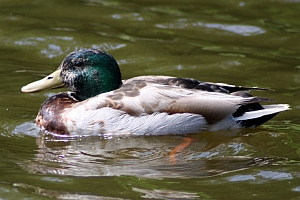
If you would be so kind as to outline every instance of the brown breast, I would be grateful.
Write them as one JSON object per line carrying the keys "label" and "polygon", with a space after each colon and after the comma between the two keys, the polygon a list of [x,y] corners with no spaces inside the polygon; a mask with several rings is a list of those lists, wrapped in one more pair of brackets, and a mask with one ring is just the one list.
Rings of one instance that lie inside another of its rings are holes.
{"label": "brown breast", "polygon": [[60,93],[50,97],[43,103],[40,109],[36,118],[36,124],[43,129],[52,133],[67,135],[69,134],[69,133],[61,116],[65,109],[68,108],[72,107],[73,104],[78,102],[76,99],[70,96],[71,93],[63,92],[65,93]]}

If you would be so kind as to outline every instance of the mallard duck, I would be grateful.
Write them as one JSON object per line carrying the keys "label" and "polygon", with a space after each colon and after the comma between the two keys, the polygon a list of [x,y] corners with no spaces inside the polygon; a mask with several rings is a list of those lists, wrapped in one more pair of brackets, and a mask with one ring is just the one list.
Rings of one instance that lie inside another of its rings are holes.
{"label": "mallard duck", "polygon": [[68,54],[56,71],[42,79],[22,87],[21,92],[28,93],[65,86],[70,91],[60,93],[50,97],[43,103],[36,118],[36,124],[44,131],[60,135],[78,135],[121,134],[144,135],[177,134],[198,133],[204,130],[217,131],[215,130],[255,127],[267,121],[280,112],[290,109],[288,104],[267,105],[263,106],[259,102],[267,102],[271,99],[260,97],[252,96],[246,91],[251,90],[267,90],[263,88],[234,86],[228,84],[204,82],[189,78],[180,78],[168,76],[141,76],[122,81],[119,67],[115,59],[108,53],[95,49],[81,49]]}

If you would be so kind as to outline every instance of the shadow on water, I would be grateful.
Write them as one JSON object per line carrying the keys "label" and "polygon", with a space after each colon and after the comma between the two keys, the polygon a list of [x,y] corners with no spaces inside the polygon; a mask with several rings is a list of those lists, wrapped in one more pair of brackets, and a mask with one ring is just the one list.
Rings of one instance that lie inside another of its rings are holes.
{"label": "shadow on water", "polygon": [[97,137],[58,138],[51,135],[40,134],[36,139],[38,149],[33,159],[24,162],[22,166],[25,170],[31,173],[37,173],[59,175],[87,177],[112,176],[121,176],[125,175],[158,179],[163,178],[196,178],[209,177],[240,170],[246,169],[254,166],[269,165],[280,160],[279,158],[257,157],[250,156],[257,150],[248,142],[249,129],[245,135],[242,130],[229,130],[231,131],[207,132],[198,134],[183,136],[153,136]]}

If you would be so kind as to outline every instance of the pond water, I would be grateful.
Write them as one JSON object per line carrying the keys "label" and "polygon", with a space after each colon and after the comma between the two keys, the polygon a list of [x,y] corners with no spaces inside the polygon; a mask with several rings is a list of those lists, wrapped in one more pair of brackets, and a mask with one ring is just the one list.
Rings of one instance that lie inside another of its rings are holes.
{"label": "pond water", "polygon": [[[300,195],[300,105],[299,101],[300,81],[300,23],[299,19],[300,1],[296,0],[224,1],[201,1],[191,0],[183,1],[151,0],[147,1],[127,0],[36,1],[1,0],[0,5],[0,70],[1,74],[0,97],[0,199],[211,199],[299,199]],[[166,75],[195,78],[203,81],[220,82],[238,85],[272,88],[276,91],[253,92],[254,95],[269,97],[280,103],[289,103],[292,109],[280,114],[267,123],[255,129],[232,130],[215,132],[207,132],[185,136],[130,137],[109,138],[93,137],[66,139],[59,139],[41,134],[34,124],[34,120],[40,106],[47,97],[64,89],[31,94],[21,94],[20,89],[23,85],[41,78],[56,69],[64,57],[72,51],[84,47],[99,48],[113,54],[120,66],[124,79],[140,75]]]}

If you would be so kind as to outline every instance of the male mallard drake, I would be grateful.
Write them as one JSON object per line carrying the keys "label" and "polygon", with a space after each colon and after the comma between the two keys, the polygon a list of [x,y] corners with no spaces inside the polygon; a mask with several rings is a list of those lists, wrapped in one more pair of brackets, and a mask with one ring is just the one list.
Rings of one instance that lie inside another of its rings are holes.
{"label": "male mallard drake", "polygon": [[167,76],[141,76],[122,81],[119,66],[112,56],[102,51],[94,49],[80,49],[68,55],[63,61],[56,71],[45,78],[22,87],[21,91],[27,93],[64,86],[73,92],[65,92],[57,94],[47,99],[42,105],[36,119],[36,123],[42,129],[55,134],[72,135],[124,134],[143,135],[178,134],[196,133],[205,130],[215,130],[248,127],[255,127],[269,120],[278,113],[289,109],[288,104],[281,104],[262,106],[258,103],[270,100],[266,98],[252,96],[244,90],[266,90],[261,88],[238,87],[226,84],[203,82],[188,78],[179,78]]}

